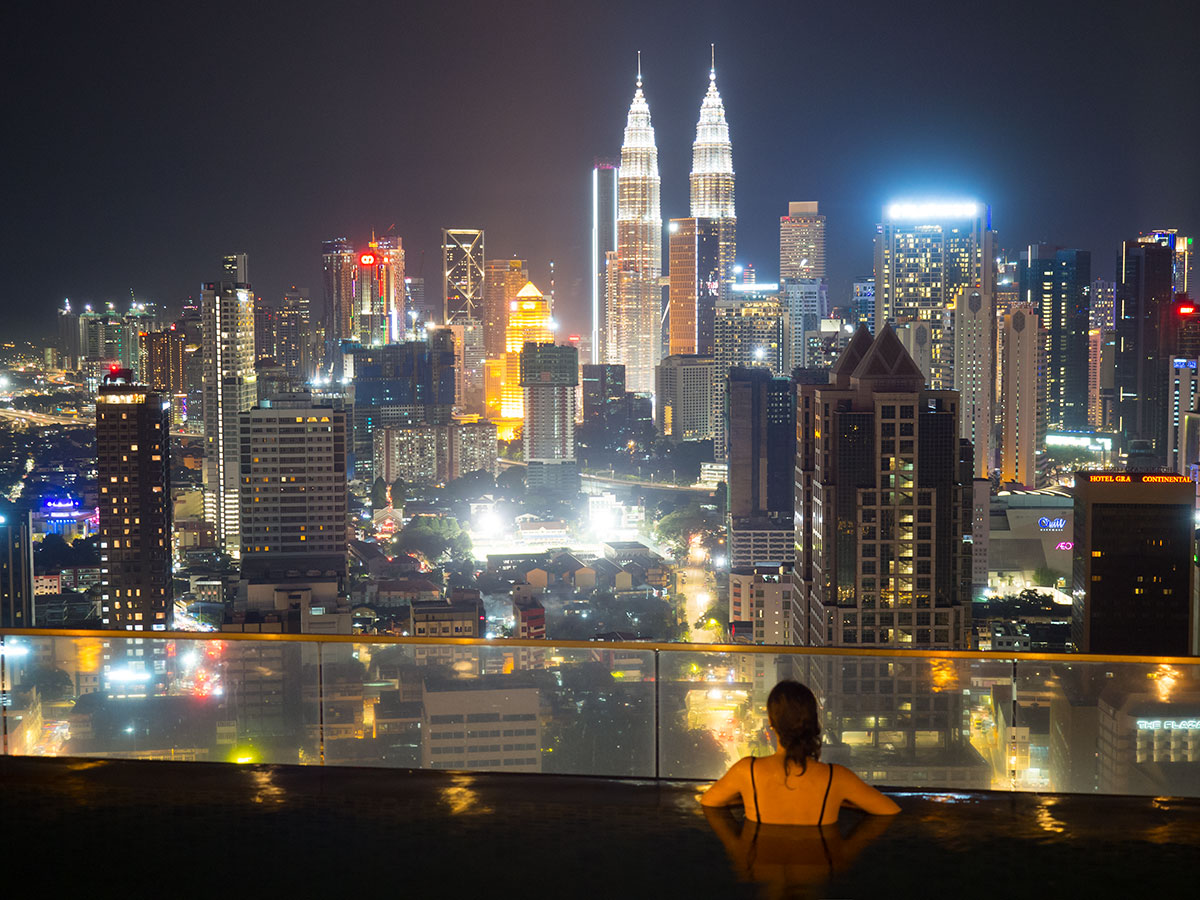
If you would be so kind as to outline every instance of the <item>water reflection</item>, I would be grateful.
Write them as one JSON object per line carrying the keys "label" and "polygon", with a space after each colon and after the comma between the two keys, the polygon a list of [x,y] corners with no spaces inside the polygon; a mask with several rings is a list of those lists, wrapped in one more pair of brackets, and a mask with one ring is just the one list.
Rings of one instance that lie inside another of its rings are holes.
{"label": "water reflection", "polygon": [[832,877],[847,871],[862,851],[885,833],[894,819],[890,816],[865,816],[845,834],[837,825],[815,826],[792,826],[761,824],[736,817],[726,808],[705,807],[704,813],[711,827],[720,839],[739,879],[762,884],[764,897],[795,896],[798,890],[822,885]]}
{"label": "water reflection", "polygon": [[489,815],[494,814],[494,808],[480,803],[478,792],[473,788],[476,779],[469,775],[457,775],[452,778],[450,787],[440,789],[441,798],[446,804],[451,815]]}

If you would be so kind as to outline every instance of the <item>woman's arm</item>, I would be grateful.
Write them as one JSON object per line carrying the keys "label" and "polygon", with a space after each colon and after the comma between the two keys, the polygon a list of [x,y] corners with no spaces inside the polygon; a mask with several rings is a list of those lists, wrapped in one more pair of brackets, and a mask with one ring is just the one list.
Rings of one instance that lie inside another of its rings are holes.
{"label": "woman's arm", "polygon": [[845,802],[871,815],[894,815],[900,812],[900,808],[894,801],[863,781],[852,771],[840,766],[835,766]]}
{"label": "woman's arm", "polygon": [[719,780],[709,787],[701,797],[701,805],[713,807],[726,806],[734,803],[741,799],[744,787],[748,777],[749,758],[744,758],[733,765]]}

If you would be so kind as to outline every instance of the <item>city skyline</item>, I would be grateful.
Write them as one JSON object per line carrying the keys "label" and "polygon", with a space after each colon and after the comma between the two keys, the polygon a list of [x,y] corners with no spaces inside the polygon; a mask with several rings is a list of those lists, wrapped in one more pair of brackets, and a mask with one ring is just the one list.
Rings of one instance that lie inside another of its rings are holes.
{"label": "city skyline", "polygon": [[[636,37],[621,28],[632,13],[620,7],[585,27],[571,12],[536,2],[514,17],[481,7],[453,30],[438,9],[373,10],[370,30],[355,16],[331,17],[297,9],[283,20],[267,11],[194,10],[140,17],[133,11],[92,22],[87,12],[14,23],[23,39],[8,58],[25,90],[8,93],[6,109],[28,135],[8,170],[6,239],[12,276],[0,303],[24,335],[44,330],[62,299],[102,301],[135,294],[174,307],[211,277],[209,259],[234,248],[254,257],[256,294],[276,301],[292,284],[320,293],[320,242],[346,233],[357,243],[393,224],[405,243],[408,271],[436,284],[441,228],[478,227],[488,232],[490,256],[529,258],[532,278],[546,282],[549,259],[555,259],[563,331],[586,332],[589,314],[590,165],[596,156],[613,156],[639,48],[660,146],[664,219],[685,214],[697,84],[708,72],[710,42],[717,40],[722,92],[738,145],[739,261],[752,263],[765,281],[774,276],[778,218],[796,196],[818,199],[827,218],[832,303],[870,266],[870,241],[884,203],[910,195],[968,196],[991,205],[1001,247],[1014,249],[1039,240],[1092,250],[1096,275],[1111,276],[1120,241],[1155,227],[1196,233],[1200,180],[1185,164],[1149,165],[1149,160],[1187,160],[1198,126],[1173,114],[1172,92],[1145,90],[1140,75],[1153,62],[1157,83],[1174,84],[1186,58],[1183,29],[1155,27],[1153,5],[1130,22],[1093,18],[1080,23],[1090,40],[1061,41],[1083,10],[1037,14],[1044,27],[1031,34],[1019,9],[991,20],[983,33],[934,10],[918,16],[887,9],[782,11],[705,4],[682,16],[671,6],[642,11]],[[375,85],[386,77],[406,85],[401,113],[383,138],[347,145],[330,116],[356,122],[377,105]],[[499,79],[489,54],[457,54],[458,45],[531,27],[550,35],[537,59],[506,59]],[[939,106],[890,102],[887,86],[912,58],[941,59]],[[1021,110],[1019,98],[1058,84],[1065,95],[1053,135]],[[229,24],[229,71],[198,68],[209,38]],[[375,52],[396,15],[414,39],[401,58]],[[797,45],[805,48],[813,78],[794,90],[779,85]],[[1104,111],[1131,107],[1147,128],[1103,130]],[[439,139],[465,118],[487,141]],[[338,52],[338,75],[316,63]],[[367,42],[355,55],[341,52],[352,38]],[[460,76],[438,83],[449,59]],[[210,140],[206,122],[232,139]],[[70,240],[71,264],[63,266],[62,247]],[[514,102],[528,115],[509,116]]]}

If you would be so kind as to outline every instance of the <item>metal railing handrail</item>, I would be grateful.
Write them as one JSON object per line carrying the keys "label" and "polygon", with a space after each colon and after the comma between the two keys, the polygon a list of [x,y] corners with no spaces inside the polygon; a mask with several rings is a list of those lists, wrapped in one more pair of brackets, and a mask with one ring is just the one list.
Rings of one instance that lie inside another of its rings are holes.
{"label": "metal railing handrail", "polygon": [[0,642],[6,637],[61,637],[65,638],[217,641],[276,641],[304,643],[406,645],[446,645],[500,648],[507,647],[622,650],[647,652],[726,653],[844,657],[869,657],[1051,662],[1058,663],[1096,663],[1200,666],[1200,657],[1049,653],[1014,651],[991,651],[850,647],[818,647],[787,645],[730,644],[636,641],[611,641],[433,636],[425,637],[365,634],[340,635],[267,632],[180,632],[34,628],[0,629]]}

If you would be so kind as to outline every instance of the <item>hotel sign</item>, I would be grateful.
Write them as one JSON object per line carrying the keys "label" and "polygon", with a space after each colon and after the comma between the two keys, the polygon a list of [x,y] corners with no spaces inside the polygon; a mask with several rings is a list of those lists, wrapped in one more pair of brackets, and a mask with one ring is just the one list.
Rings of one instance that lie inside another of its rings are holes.
{"label": "hotel sign", "polygon": [[1088,481],[1092,483],[1131,483],[1184,484],[1193,482],[1189,476],[1173,474],[1152,474],[1148,473],[1114,474],[1087,474]]}
{"label": "hotel sign", "polygon": [[1190,719],[1165,720],[1157,719],[1137,719],[1137,730],[1200,730],[1200,717]]}

